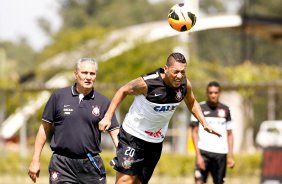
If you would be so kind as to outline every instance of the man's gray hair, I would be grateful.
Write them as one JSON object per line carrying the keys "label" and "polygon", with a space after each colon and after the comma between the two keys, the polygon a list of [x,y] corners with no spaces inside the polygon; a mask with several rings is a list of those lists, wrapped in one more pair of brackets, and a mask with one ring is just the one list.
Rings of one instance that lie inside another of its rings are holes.
{"label": "man's gray hair", "polygon": [[80,66],[80,64],[84,62],[88,62],[95,65],[96,71],[98,71],[98,64],[94,58],[83,58],[79,59],[76,63],[76,70],[78,70]]}

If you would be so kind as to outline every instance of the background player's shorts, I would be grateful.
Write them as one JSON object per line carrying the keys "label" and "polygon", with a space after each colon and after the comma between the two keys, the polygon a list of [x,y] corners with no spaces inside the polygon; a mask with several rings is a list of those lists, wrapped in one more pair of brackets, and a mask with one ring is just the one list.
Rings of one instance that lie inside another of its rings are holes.
{"label": "background player's shorts", "polygon": [[206,183],[209,172],[211,173],[213,180],[214,184],[223,184],[226,173],[227,155],[228,154],[223,154],[208,152],[209,151],[200,150],[200,152],[204,160],[205,164],[206,170],[200,170],[200,169],[196,164],[195,173],[195,180],[197,181],[201,181],[204,183]]}
{"label": "background player's shorts", "polygon": [[119,143],[117,149],[116,157],[111,161],[111,165],[113,165],[115,170],[122,173],[129,175],[137,175],[142,184],[148,183],[152,175],[156,165],[158,162],[161,155],[162,149],[162,143],[152,143],[142,140],[131,135],[126,132],[121,128],[118,136],[119,138]]}

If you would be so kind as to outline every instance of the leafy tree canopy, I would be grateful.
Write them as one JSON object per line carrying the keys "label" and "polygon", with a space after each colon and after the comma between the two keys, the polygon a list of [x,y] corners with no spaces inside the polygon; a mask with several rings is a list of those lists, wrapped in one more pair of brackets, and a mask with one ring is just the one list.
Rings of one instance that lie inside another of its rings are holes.
{"label": "leafy tree canopy", "polygon": [[261,16],[282,18],[281,9],[282,9],[282,5],[281,0],[267,0],[269,1],[261,0],[247,0],[241,10],[241,12],[244,12],[248,15],[257,15]]}
{"label": "leafy tree canopy", "polygon": [[62,7],[60,13],[64,21],[63,27],[79,28],[88,25],[96,24],[105,27],[111,27],[118,28],[127,26],[132,25],[137,23],[148,22],[156,20],[166,20],[168,11],[171,4],[169,1],[162,1],[162,3],[154,4],[153,5],[149,3],[145,0],[121,0],[117,1],[111,0],[82,0],[84,1],[76,0],[65,0],[61,2]]}
{"label": "leafy tree canopy", "polygon": [[27,43],[23,38],[21,41],[17,43],[9,42],[0,42],[0,48],[4,49],[5,51],[6,59],[7,57],[10,61],[11,60],[17,61],[15,66],[14,70],[20,74],[24,74],[25,72],[29,71],[29,68],[32,67],[36,59],[36,56],[34,51],[33,50]]}

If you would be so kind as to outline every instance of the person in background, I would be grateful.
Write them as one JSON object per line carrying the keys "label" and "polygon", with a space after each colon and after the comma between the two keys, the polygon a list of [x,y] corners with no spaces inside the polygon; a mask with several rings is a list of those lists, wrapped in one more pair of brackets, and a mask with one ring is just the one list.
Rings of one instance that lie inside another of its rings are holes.
{"label": "person in background", "polygon": [[206,120],[207,120],[209,126],[214,128],[220,132],[222,136],[220,138],[212,136],[205,131],[200,125],[198,121],[193,115],[191,119],[192,134],[192,138],[196,154],[195,179],[195,184],[202,184],[207,182],[207,178],[209,173],[210,173],[213,179],[213,184],[223,184],[226,172],[226,165],[231,168],[235,167],[235,162],[233,158],[233,122],[231,121],[231,117],[229,107],[219,102],[219,100],[221,89],[220,84],[215,81],[211,81],[207,86],[206,92],[207,96],[207,101],[201,102],[200,105]]}
{"label": "person in background", "polygon": [[[42,122],[40,126],[36,137],[33,156],[29,168],[28,174],[34,183],[39,176],[40,168],[40,156],[48,134],[51,128],[55,128],[51,141],[50,146],[53,152],[50,162],[49,168],[50,178],[50,183],[85,183],[106,184],[106,174],[103,162],[99,154],[101,151],[100,145],[101,141],[101,132],[98,127],[98,123],[104,116],[110,104],[108,99],[93,88],[97,75],[98,66],[96,62],[93,58],[83,58],[77,61],[75,72],[74,72],[76,83],[72,86],[57,90],[50,97],[45,107],[42,117]],[[114,114],[109,121],[111,121],[111,125],[108,130],[115,146],[119,143],[117,137],[119,130],[119,124]]]}

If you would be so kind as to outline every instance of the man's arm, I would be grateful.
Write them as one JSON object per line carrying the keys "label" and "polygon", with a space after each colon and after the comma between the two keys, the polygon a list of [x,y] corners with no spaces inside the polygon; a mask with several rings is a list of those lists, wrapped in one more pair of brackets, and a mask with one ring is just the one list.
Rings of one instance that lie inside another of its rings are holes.
{"label": "man's arm", "polygon": [[233,139],[234,141],[233,135],[233,131],[231,130],[227,130],[227,134],[228,148],[228,166],[229,168],[233,168],[235,165],[235,161],[233,159]]}
{"label": "man's arm", "polygon": [[34,147],[34,151],[31,163],[29,167],[29,169],[28,174],[34,183],[36,183],[36,178],[39,177],[40,169],[40,156],[44,145],[46,141],[49,130],[50,130],[51,124],[43,121],[39,128],[36,138]]}
{"label": "man's arm", "polygon": [[99,123],[99,130],[105,132],[109,128],[111,124],[111,120],[115,111],[119,105],[124,99],[127,95],[137,95],[144,94],[144,96],[147,92],[147,86],[142,77],[140,77],[138,78],[133,80],[128,83],[120,88],[116,93],[113,98],[109,107],[104,117]]}
{"label": "man's arm", "polygon": [[118,141],[119,143],[118,138],[119,129],[116,129],[112,131],[109,131],[109,133],[116,148],[118,145]]}
{"label": "man's arm", "polygon": [[200,123],[207,132],[214,134],[220,137],[221,135],[216,131],[211,128],[207,123],[202,112],[201,108],[199,104],[195,98],[193,93],[192,91],[192,87],[188,79],[187,82],[187,93],[184,98],[186,105],[189,110],[195,117]]}
{"label": "man's arm", "polygon": [[198,128],[200,127],[196,126],[193,126],[192,129],[192,140],[193,142],[196,155],[196,163],[201,170],[205,170],[205,164],[202,156],[198,147]]}

